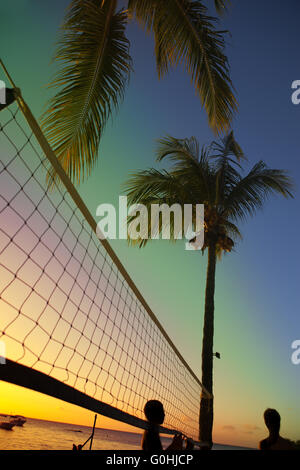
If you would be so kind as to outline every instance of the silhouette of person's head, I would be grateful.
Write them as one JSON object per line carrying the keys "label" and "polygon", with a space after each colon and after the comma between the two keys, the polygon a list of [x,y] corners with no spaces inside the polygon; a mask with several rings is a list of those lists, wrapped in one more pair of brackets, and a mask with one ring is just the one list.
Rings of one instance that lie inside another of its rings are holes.
{"label": "silhouette of person's head", "polygon": [[147,419],[150,423],[159,425],[163,423],[165,416],[164,410],[163,406],[161,402],[157,400],[151,400],[146,403],[146,404],[144,408],[144,412]]}
{"label": "silhouette of person's head", "polygon": [[280,416],[278,412],[274,409],[266,409],[264,413],[264,420],[267,427],[270,433],[275,434],[279,434],[281,417]]}

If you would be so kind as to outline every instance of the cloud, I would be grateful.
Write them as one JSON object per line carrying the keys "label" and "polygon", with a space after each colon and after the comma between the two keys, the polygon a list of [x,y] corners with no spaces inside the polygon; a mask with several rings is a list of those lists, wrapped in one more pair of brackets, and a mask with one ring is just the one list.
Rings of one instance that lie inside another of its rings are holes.
{"label": "cloud", "polygon": [[249,431],[257,431],[261,429],[261,428],[255,425],[249,424],[244,424],[243,427]]}
{"label": "cloud", "polygon": [[235,427],[231,425],[225,425],[221,428],[225,430],[234,431],[235,429]]}

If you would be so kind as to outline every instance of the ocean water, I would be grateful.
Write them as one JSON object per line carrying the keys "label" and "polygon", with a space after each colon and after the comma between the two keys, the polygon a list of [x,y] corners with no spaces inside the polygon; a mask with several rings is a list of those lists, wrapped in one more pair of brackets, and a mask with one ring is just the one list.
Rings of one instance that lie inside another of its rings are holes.
{"label": "ocean water", "polygon": [[[72,450],[73,444],[82,444],[90,437],[92,428],[84,426],[27,418],[26,423],[21,427],[16,426],[10,431],[0,429],[0,450]],[[96,428],[93,441],[92,450],[141,450],[140,446],[142,434]],[[241,449],[240,447],[228,446],[215,444],[214,450],[234,450]],[[170,442],[170,438],[162,437],[162,442],[164,449]],[[89,442],[83,449],[89,449]]]}

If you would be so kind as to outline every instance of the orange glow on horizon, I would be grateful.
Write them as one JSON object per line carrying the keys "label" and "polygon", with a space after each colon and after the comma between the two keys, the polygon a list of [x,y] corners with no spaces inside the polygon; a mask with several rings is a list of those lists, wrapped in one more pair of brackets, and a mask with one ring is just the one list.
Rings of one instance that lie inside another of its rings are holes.
{"label": "orange glow on horizon", "polygon": [[[25,388],[0,381],[0,413],[7,414],[18,414],[30,418],[87,426],[92,427],[95,413],[93,412],[57,399]],[[141,430],[133,427],[121,422],[99,415],[98,414],[96,427],[101,428],[122,431],[141,433]]]}
{"label": "orange glow on horizon", "polygon": [[[25,388],[0,381],[0,413],[7,414],[18,414],[30,418],[92,427],[95,413],[79,407]],[[214,427],[214,442],[226,445],[246,446],[247,447],[257,448],[258,443],[264,436],[263,430],[249,429],[245,429],[241,432],[237,433],[232,427],[222,425],[218,416],[218,422]],[[142,430],[118,421],[110,419],[98,414],[96,427],[100,428],[141,434]]]}

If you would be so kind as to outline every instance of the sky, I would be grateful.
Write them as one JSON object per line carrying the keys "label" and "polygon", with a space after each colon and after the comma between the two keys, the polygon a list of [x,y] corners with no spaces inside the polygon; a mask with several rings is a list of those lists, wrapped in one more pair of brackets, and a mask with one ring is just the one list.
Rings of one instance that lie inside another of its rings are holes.
{"label": "sky", "polygon": [[[217,265],[215,307],[215,350],[221,352],[221,359],[214,362],[214,385],[215,407],[214,441],[231,444],[256,446],[265,433],[262,415],[267,407],[277,408],[282,417],[282,434],[294,440],[300,439],[300,407],[299,403],[300,367],[291,363],[292,342],[300,338],[299,303],[299,265],[298,236],[300,228],[298,190],[300,164],[299,159],[300,106],[291,103],[292,81],[300,79],[300,65],[298,55],[300,6],[298,0],[246,0],[242,2],[232,0],[232,5],[221,22],[221,29],[229,29],[226,48],[239,107],[233,126],[235,136],[249,160],[247,170],[259,160],[264,160],[269,167],[288,170],[296,185],[294,201],[275,196],[266,202],[263,210],[240,226],[244,239]],[[162,80],[158,80],[155,67],[152,38],[135,24],[130,24],[127,29],[134,69],[124,100],[107,126],[100,145],[98,163],[89,179],[77,189],[94,217],[97,206],[103,202],[117,204],[124,183],[131,172],[156,166],[154,155],[155,140],[167,134],[180,138],[195,136],[202,146],[215,138],[208,126],[205,113],[187,75],[179,67]],[[114,240],[111,244],[154,312],[192,369],[200,377],[206,258],[197,252],[187,252],[180,242],[176,245],[163,241],[154,241],[143,249],[128,247],[126,241]],[[53,75],[55,67],[50,61],[55,49],[58,28],[63,19],[67,0],[2,0],[0,7],[1,27],[0,38],[1,56],[36,117],[40,116],[49,95],[46,85]],[[1,402],[0,411],[18,413],[33,417],[90,425],[92,417],[90,412],[11,385],[0,383]],[[103,427],[121,428],[120,424],[103,419]]]}

